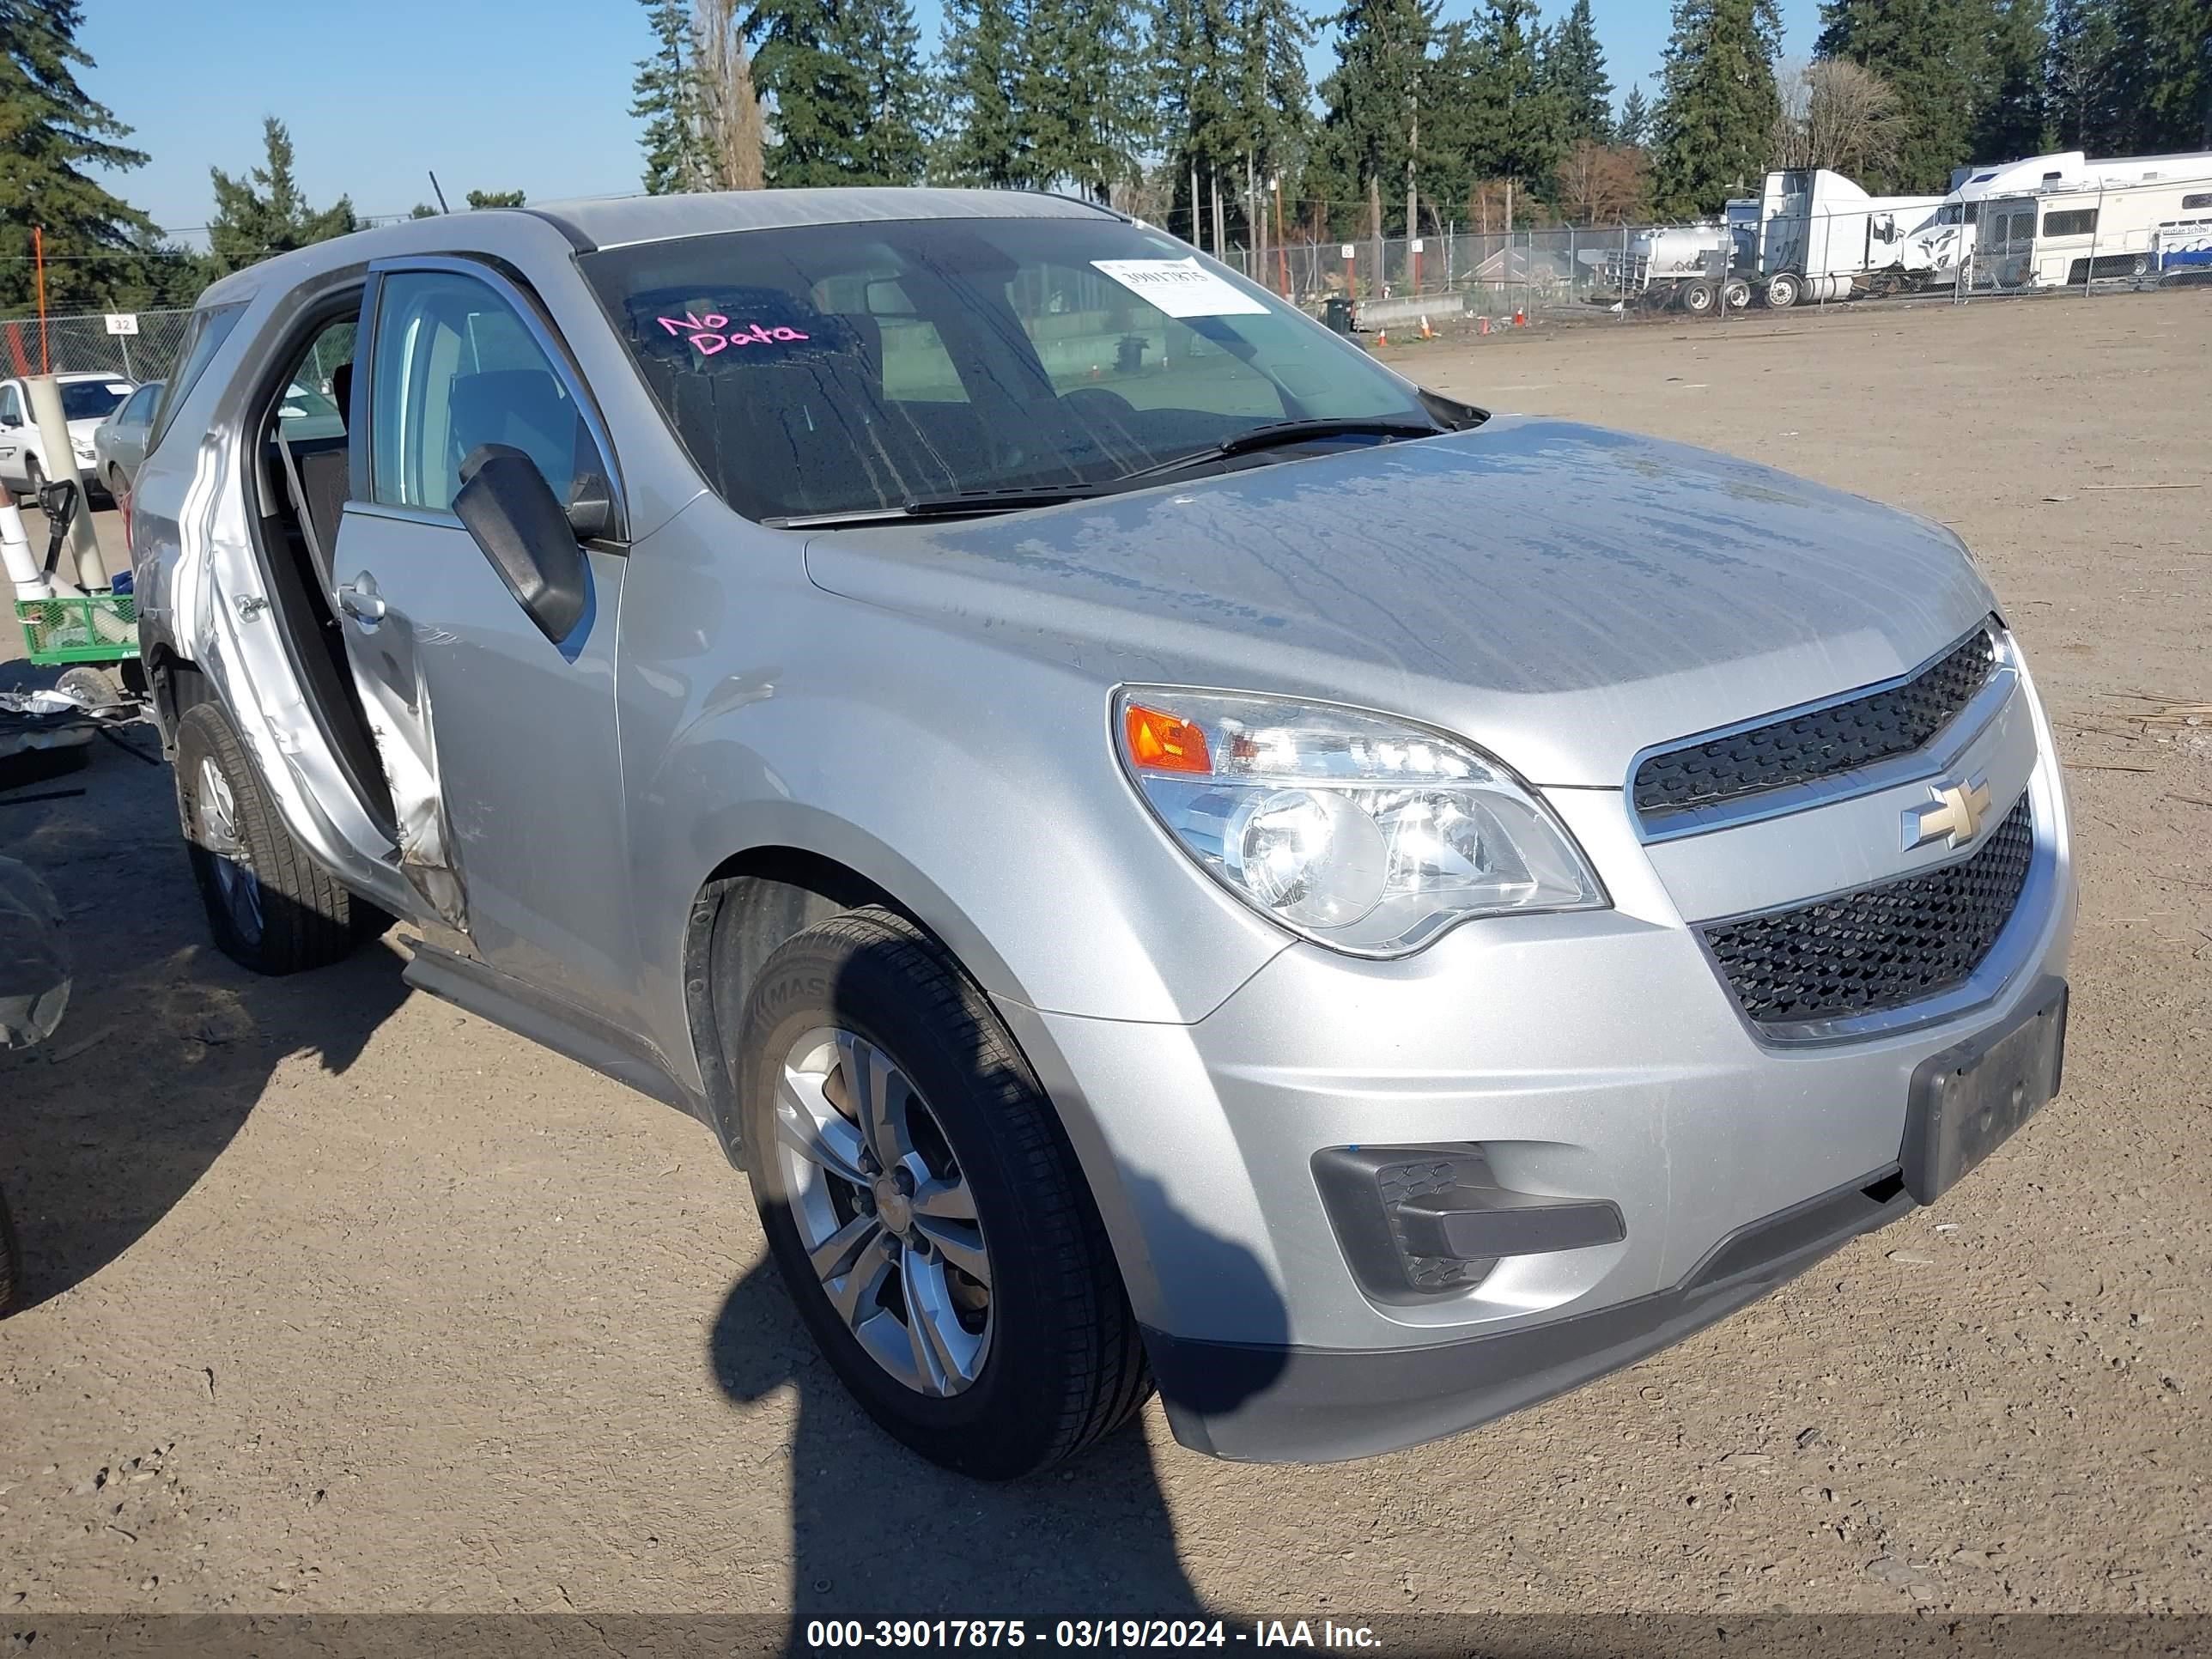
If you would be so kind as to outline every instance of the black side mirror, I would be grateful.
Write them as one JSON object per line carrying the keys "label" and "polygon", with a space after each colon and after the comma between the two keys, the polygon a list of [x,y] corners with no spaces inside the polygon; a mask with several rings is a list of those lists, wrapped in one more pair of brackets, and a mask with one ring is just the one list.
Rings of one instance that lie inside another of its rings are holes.
{"label": "black side mirror", "polygon": [[566,640],[584,616],[589,602],[589,568],[567,513],[528,454],[511,445],[485,444],[473,450],[461,465],[462,485],[453,501],[454,511],[534,624],[554,643]]}
{"label": "black side mirror", "polygon": [[579,474],[564,514],[578,542],[587,542],[611,535],[616,527],[612,493],[606,479],[595,471]]}

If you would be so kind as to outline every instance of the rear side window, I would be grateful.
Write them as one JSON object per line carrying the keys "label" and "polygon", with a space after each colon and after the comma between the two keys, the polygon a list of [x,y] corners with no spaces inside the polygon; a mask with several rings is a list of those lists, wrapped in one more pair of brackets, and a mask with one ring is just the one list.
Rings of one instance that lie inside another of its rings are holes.
{"label": "rear side window", "polygon": [[187,322],[185,335],[179,353],[179,366],[167,381],[155,413],[148,443],[149,454],[156,448],[177,409],[181,406],[247,307],[246,301],[196,310]]}
{"label": "rear side window", "polygon": [[2087,234],[2094,231],[2098,219],[2098,210],[2089,209],[2047,213],[2043,222],[2043,234],[2047,237]]}
{"label": "rear side window", "polygon": [[2189,210],[2212,208],[2212,191],[2185,195],[2181,204],[2182,210]]}
{"label": "rear side window", "polygon": [[139,425],[147,424],[162,389],[160,382],[141,386],[131,398],[118,417],[119,423]]}

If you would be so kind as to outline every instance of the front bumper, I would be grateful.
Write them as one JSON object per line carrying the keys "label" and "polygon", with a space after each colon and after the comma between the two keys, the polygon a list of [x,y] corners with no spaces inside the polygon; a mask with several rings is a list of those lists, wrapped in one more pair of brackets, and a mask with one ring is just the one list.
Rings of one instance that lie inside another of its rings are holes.
{"label": "front bumper", "polygon": [[[1911,1206],[1898,1177],[1915,1072],[1933,1055],[2015,1018],[2063,974],[2075,910],[2064,805],[2045,739],[2030,782],[2040,863],[1971,1006],[1942,1004],[1939,1018],[1844,1041],[1784,1045],[1755,1036],[1698,945],[1655,860],[1635,842],[1618,793],[1583,791],[1561,810],[1609,884],[1608,912],[1504,919],[1457,929],[1413,958],[1359,963],[1302,943],[1285,949],[1206,1018],[1188,1027],[1103,1021],[1000,1005],[1061,1113],[1100,1205],[1179,1440],[1218,1456],[1302,1462],[1371,1454],[1458,1431],[1603,1374],[1716,1320]],[[1601,1200],[1618,1208],[1620,1236],[1570,1249],[1505,1256],[1472,1287],[1432,1297],[1381,1297],[1354,1269],[1316,1176],[1316,1155],[1337,1147],[1476,1148],[1498,1187],[1540,1199]]]}
{"label": "front bumper", "polygon": [[1457,1432],[1578,1386],[1690,1335],[1796,1276],[1858,1234],[1883,1225],[1914,1206],[1892,1168],[1732,1232],[1680,1283],[1666,1290],[1548,1320],[1448,1342],[1384,1350],[1329,1350],[1224,1344],[1146,1332],[1148,1354],[1178,1441],[1192,1449],[1234,1461],[1327,1462],[1377,1454]]}

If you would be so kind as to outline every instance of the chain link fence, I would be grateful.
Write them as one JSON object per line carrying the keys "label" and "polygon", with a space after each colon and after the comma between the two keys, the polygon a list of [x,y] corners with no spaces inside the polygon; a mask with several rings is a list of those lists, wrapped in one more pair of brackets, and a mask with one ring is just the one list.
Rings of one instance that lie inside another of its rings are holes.
{"label": "chain link fence", "polygon": [[1493,325],[1523,319],[1727,317],[1755,307],[1778,310],[1914,296],[1962,301],[2044,294],[2092,295],[2212,281],[2212,207],[2160,220],[2159,206],[2130,203],[2124,216],[2089,191],[2077,200],[2043,196],[1966,206],[1928,198],[1825,210],[1792,210],[1753,201],[1736,204],[1727,222],[1568,226],[1338,242],[1291,240],[1257,252],[1231,247],[1224,260],[1259,283],[1318,313],[1348,299],[1365,331],[1461,319]]}
{"label": "chain link fence", "polygon": [[112,332],[108,316],[99,314],[0,320],[0,375],[27,375],[43,372],[108,374],[138,382],[167,378],[175,364],[184,337],[188,309],[126,313],[136,331]]}

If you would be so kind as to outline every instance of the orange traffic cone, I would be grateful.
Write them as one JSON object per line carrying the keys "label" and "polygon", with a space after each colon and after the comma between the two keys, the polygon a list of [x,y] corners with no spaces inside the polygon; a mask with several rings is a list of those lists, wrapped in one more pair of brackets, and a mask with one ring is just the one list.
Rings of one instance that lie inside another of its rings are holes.
{"label": "orange traffic cone", "polygon": [[1435,337],[1429,319],[1425,313],[1420,319],[1420,337],[1426,341]]}
{"label": "orange traffic cone", "polygon": [[1516,309],[1514,318],[1514,326],[1518,327],[1526,326],[1525,311]]}
{"label": "orange traffic cone", "polygon": [[1486,337],[1492,332],[1492,320],[1487,315],[1479,317],[1479,333]]}
{"label": "orange traffic cone", "polygon": [[1388,345],[1387,331],[1387,326],[1377,331],[1376,344],[1379,347]]}

